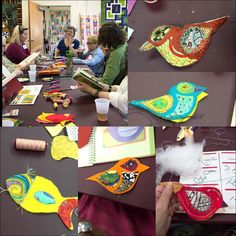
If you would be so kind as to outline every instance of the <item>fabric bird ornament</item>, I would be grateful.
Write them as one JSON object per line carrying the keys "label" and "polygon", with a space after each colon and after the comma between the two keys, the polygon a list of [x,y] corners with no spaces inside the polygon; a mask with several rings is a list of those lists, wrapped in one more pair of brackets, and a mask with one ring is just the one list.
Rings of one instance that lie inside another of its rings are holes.
{"label": "fabric bird ornament", "polygon": [[150,167],[143,164],[141,164],[139,160],[135,158],[125,158],[116,163],[113,167],[109,169],[87,178],[87,180],[91,180],[99,183],[100,184],[109,191],[114,194],[122,194],[127,192],[131,190],[134,186],[137,181],[140,174],[145,171],[149,169]]}
{"label": "fabric bird ornament", "polygon": [[178,67],[182,67],[191,65],[198,62],[203,56],[206,52],[211,40],[213,33],[215,33],[220,26],[226,22],[229,18],[229,16],[225,16],[204,22],[198,23],[187,24],[182,27],[175,26],[171,25],[166,25],[160,26],[153,30],[149,39],[141,46],[140,51],[147,51],[155,47],[159,53],[164,57],[167,62],[174,66]]}
{"label": "fabric bird ornament", "polygon": [[[213,215],[219,208],[224,207],[224,204],[221,192],[216,188],[212,187],[194,187],[183,185],[180,183],[176,182],[172,182],[174,193],[178,194],[177,195],[178,200],[184,211],[192,218],[196,220],[203,221],[207,220],[208,219],[213,216]],[[170,182],[162,182],[161,185],[165,186]]]}
{"label": "fabric bird ornament", "polygon": [[134,100],[130,102],[131,105],[139,107],[144,109],[152,113],[157,116],[170,121],[178,123],[186,121],[192,117],[196,110],[198,105],[198,102],[204,98],[209,95],[205,91],[207,88],[199,86],[189,82],[181,82],[176,85],[170,88],[167,94],[163,96],[148,100]]}
{"label": "fabric bird ornament", "polygon": [[9,178],[5,181],[6,187],[12,199],[21,207],[27,211],[33,213],[57,213],[60,217],[65,226],[71,230],[73,230],[73,225],[71,220],[71,216],[73,211],[78,205],[78,197],[72,197],[66,198],[61,196],[61,194],[58,189],[52,181],[43,177],[36,175],[34,171],[31,169],[24,174],[18,174],[13,176]]}

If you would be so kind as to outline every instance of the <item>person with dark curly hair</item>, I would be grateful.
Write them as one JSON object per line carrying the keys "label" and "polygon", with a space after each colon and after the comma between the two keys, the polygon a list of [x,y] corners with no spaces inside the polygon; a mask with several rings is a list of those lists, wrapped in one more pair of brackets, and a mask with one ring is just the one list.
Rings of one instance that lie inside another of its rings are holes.
{"label": "person with dark curly hair", "polygon": [[[101,47],[105,55],[109,54],[108,60],[106,62],[105,69],[103,74],[99,81],[105,84],[110,85],[120,85],[123,80],[127,74],[127,49],[126,34],[120,26],[113,22],[105,22],[99,30],[98,39],[98,43]],[[81,91],[89,93],[88,91],[90,86],[82,82],[78,82],[79,88]]]}

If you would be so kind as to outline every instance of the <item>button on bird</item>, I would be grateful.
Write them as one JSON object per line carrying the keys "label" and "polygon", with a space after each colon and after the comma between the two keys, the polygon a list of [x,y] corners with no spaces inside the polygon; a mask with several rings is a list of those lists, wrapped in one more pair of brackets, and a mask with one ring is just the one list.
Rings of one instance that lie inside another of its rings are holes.
{"label": "button on bird", "polygon": [[134,186],[137,181],[140,174],[145,171],[149,169],[150,167],[143,164],[141,164],[141,162],[135,158],[125,158],[116,163],[113,167],[105,171],[99,173],[88,178],[87,179],[87,180],[91,180],[99,183],[100,184],[109,191],[114,194],[122,194],[127,192],[131,190]]}
{"label": "button on bird", "polygon": [[178,123],[186,121],[192,117],[196,110],[198,105],[198,102],[208,95],[205,91],[207,88],[199,86],[189,82],[181,82],[169,89],[168,94],[160,97],[148,100],[135,100],[130,102],[131,105],[137,106],[144,109],[149,111],[157,116],[170,121]]}
{"label": "button on bird", "polygon": [[178,67],[182,67],[191,65],[198,62],[203,57],[206,52],[211,41],[213,35],[221,25],[223,25],[229,18],[229,16],[224,16],[219,18],[199,23],[186,24],[182,28],[177,26],[170,25],[166,25],[160,26],[153,30],[149,39],[140,47],[139,51],[147,51],[155,47],[159,53],[164,57],[167,62],[174,66]]}

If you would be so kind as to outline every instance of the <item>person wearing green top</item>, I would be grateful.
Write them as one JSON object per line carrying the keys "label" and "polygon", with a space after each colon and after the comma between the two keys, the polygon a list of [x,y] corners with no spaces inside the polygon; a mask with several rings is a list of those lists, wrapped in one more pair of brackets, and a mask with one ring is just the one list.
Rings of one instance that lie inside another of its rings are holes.
{"label": "person wearing green top", "polygon": [[127,50],[128,46],[126,41],[126,37],[125,33],[121,27],[114,22],[105,22],[99,30],[98,39],[98,43],[102,48],[105,53],[109,52],[109,57],[106,63],[104,73],[101,79],[101,82],[110,85],[119,85],[123,79],[127,74]]}

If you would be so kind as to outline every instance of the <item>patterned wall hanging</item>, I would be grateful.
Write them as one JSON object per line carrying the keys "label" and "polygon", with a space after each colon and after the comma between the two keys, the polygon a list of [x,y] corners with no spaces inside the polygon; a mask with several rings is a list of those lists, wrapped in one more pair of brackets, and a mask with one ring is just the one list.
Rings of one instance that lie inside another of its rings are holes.
{"label": "patterned wall hanging", "polygon": [[80,34],[81,44],[86,47],[85,48],[87,51],[87,40],[88,36],[94,35],[98,35],[98,31],[100,27],[100,16],[98,15],[80,15]]}
{"label": "patterned wall hanging", "polygon": [[128,23],[128,11],[127,0],[102,0],[102,1],[101,20],[102,24],[110,21],[115,22],[121,26],[121,27],[127,31]]}
{"label": "patterned wall hanging", "polygon": [[51,43],[57,45],[60,40],[64,37],[66,28],[71,25],[70,15],[70,11],[50,11],[50,16],[48,28],[48,33]]}

